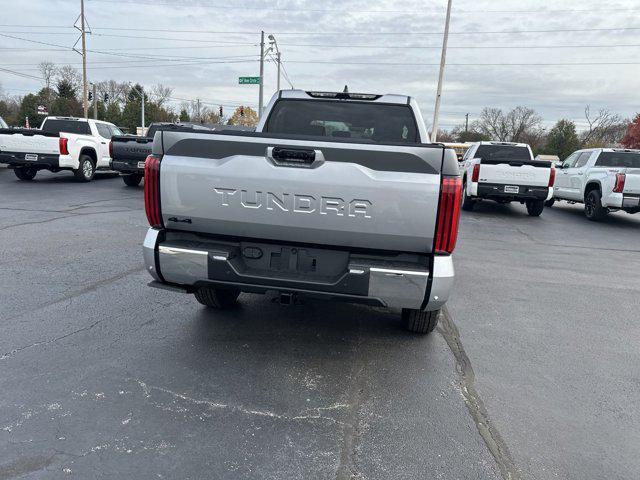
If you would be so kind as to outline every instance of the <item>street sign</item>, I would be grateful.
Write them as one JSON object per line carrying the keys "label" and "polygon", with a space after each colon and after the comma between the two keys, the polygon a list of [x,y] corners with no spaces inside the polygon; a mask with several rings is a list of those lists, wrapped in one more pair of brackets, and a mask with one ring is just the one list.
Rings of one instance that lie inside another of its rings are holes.
{"label": "street sign", "polygon": [[260,84],[260,77],[239,77],[239,84]]}
{"label": "street sign", "polygon": [[48,110],[46,106],[39,105],[37,108],[37,114],[40,115],[48,115]]}

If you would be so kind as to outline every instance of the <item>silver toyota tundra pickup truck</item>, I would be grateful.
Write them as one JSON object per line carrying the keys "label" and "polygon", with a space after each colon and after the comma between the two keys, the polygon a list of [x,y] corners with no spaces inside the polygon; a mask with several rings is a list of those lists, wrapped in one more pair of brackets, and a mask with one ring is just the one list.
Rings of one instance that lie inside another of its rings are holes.
{"label": "silver toyota tundra pickup truck", "polygon": [[440,144],[430,144],[416,100],[406,96],[322,92],[282,91],[273,96],[255,132],[223,131],[206,132],[173,130],[157,131],[145,168],[145,208],[150,225],[143,248],[146,267],[154,280],[149,285],[194,294],[199,303],[216,308],[232,307],[241,292],[277,294],[282,303],[292,303],[296,297],[310,296],[400,309],[408,330],[425,334],[434,330],[440,309],[448,299],[455,278],[451,255],[456,244],[462,189],[455,151]]}

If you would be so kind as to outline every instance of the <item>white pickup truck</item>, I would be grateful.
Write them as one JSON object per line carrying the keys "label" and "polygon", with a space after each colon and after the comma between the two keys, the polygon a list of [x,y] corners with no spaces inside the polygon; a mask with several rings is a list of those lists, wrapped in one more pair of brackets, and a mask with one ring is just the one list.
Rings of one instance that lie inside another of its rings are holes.
{"label": "white pickup truck", "polygon": [[64,117],[46,117],[40,129],[0,129],[0,163],[7,163],[20,180],[33,180],[39,170],[48,170],[54,172],[65,170],[71,170],[79,181],[87,182],[91,181],[97,169],[109,169],[109,145],[111,136],[123,134],[116,126],[110,123],[91,119]]}
{"label": "white pickup truck", "polygon": [[554,191],[554,199],[548,203],[549,207],[554,200],[564,200],[573,203],[584,203],[586,216],[589,220],[596,221],[602,220],[609,212],[620,210],[630,213],[640,213],[640,150],[604,148],[578,150],[573,153],[560,165]]}
{"label": "white pickup truck", "polygon": [[530,216],[539,216],[542,212],[546,201],[552,199],[555,174],[555,169],[550,161],[534,160],[530,146],[522,143],[482,141],[472,144],[466,152],[460,165],[461,172],[463,176],[463,210],[471,211],[477,202],[487,198],[502,203],[509,203],[515,200],[525,205]]}

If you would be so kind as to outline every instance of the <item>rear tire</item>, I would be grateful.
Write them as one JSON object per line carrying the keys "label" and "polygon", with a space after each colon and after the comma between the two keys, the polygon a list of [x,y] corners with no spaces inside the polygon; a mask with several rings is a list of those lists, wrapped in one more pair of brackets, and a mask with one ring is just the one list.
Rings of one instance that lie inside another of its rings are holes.
{"label": "rear tire", "polygon": [[463,200],[462,201],[462,209],[465,211],[472,211],[475,205],[475,201],[468,196],[467,193],[467,183],[465,179],[464,184],[464,186],[462,196]]}
{"label": "rear tire", "polygon": [[139,185],[142,179],[142,175],[138,174],[133,174],[131,175],[126,175],[122,177],[123,180],[126,185],[130,187],[135,187]]}
{"label": "rear tire", "polygon": [[544,208],[544,201],[542,200],[528,200],[526,203],[527,213],[531,216],[537,217],[540,216]]}
{"label": "rear tire", "polygon": [[555,204],[555,198],[552,198],[552,199],[545,201],[544,206],[550,208]]}
{"label": "rear tire", "polygon": [[30,181],[34,179],[37,173],[37,169],[30,167],[19,167],[14,169],[14,173],[18,179],[25,181]]}
{"label": "rear tire", "polygon": [[589,220],[594,221],[601,221],[607,216],[608,210],[602,206],[601,199],[601,194],[599,190],[595,189],[588,192],[585,198],[585,215]]}
{"label": "rear tire", "polygon": [[220,309],[225,309],[236,305],[238,297],[240,293],[239,289],[212,287],[201,287],[193,294],[198,302],[208,307]]}
{"label": "rear tire", "polygon": [[425,311],[413,309],[402,309],[402,318],[405,324],[405,328],[409,331],[420,334],[427,335],[433,331],[437,325],[439,317],[440,310],[432,311]]}
{"label": "rear tire", "polygon": [[79,159],[79,165],[78,169],[74,171],[74,175],[76,179],[81,182],[90,182],[93,178],[95,174],[95,165],[92,158],[86,154],[82,154]]}

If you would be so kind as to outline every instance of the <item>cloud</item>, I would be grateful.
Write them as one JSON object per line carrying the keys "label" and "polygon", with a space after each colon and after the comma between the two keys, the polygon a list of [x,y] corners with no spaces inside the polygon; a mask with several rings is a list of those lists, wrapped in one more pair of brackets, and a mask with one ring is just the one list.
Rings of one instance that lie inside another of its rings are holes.
{"label": "cloud", "polygon": [[[258,86],[238,85],[237,76],[258,75],[258,62],[245,57],[226,64],[220,57],[252,55],[257,60],[260,29],[276,35],[287,70],[296,87],[307,89],[339,90],[347,83],[352,91],[410,94],[419,100],[426,120],[431,118],[437,78],[446,2],[335,0],[283,0],[268,3],[261,0],[247,0],[241,5],[220,0],[142,0],[135,2],[111,0],[87,0],[87,16],[95,35],[89,36],[89,49],[160,57],[158,61],[89,53],[90,80],[99,81],[111,78],[149,84],[162,83],[174,88],[174,96],[228,104],[257,104]],[[640,11],[633,0],[617,1],[617,10],[608,5],[552,4],[546,13],[536,0],[479,1],[454,4],[442,106],[442,125],[447,128],[462,122],[467,111],[474,118],[485,105],[507,109],[520,104],[536,109],[549,124],[562,117],[581,120],[586,103],[595,108],[605,107],[630,118],[640,107],[637,98],[640,65],[550,65],[546,64],[638,61],[638,47],[565,48],[572,45],[640,45],[640,30],[565,32],[557,30],[638,27],[627,21]],[[76,3],[53,0],[34,0],[18,4],[13,1],[3,7],[3,18],[24,24],[53,26],[48,28],[0,27],[0,32],[18,31],[12,35],[72,46],[78,33],[66,27],[78,14]],[[73,52],[14,50],[10,48],[48,48],[41,45],[1,38],[2,66],[32,74],[41,60],[79,64],[81,58]],[[38,86],[36,82],[0,72],[0,81],[8,93],[23,93]],[[275,64],[265,65],[265,104],[275,88]],[[517,34],[467,34],[492,31],[544,30],[548,32]],[[478,48],[483,47],[542,46],[546,48]],[[124,36],[159,37],[163,38],[128,38]],[[498,64],[541,64],[537,65],[489,65]],[[178,57],[200,57],[190,61]],[[430,65],[388,65],[393,64],[434,64]]]}

